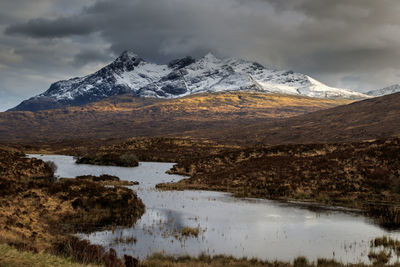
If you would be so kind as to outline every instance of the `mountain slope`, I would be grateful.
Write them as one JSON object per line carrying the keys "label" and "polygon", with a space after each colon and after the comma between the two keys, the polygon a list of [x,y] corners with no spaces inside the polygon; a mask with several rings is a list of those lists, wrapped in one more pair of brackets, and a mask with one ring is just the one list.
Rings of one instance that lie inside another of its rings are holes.
{"label": "mountain slope", "polygon": [[[278,118],[285,118],[349,103],[349,100],[339,100],[319,99],[306,97],[246,92],[240,92],[224,93],[196,94],[180,98],[167,99],[153,98],[138,98],[131,94],[110,97],[101,101],[78,107],[72,107],[34,112],[24,111],[6,112],[0,113],[0,142],[24,142],[28,143],[84,139],[91,139],[166,136],[181,136],[204,137],[212,135],[217,136],[223,129],[240,128],[259,121],[268,121]],[[253,134],[248,137],[253,139]]]}
{"label": "mountain slope", "polygon": [[239,133],[229,129],[219,135],[224,135],[224,138],[236,140],[248,136],[256,136],[257,141],[269,144],[300,143],[312,143],[343,142],[378,139],[382,139],[400,136],[400,93],[383,96],[356,102],[346,105],[289,118],[267,122],[257,122],[242,128]]}
{"label": "mountain slope", "polygon": [[295,96],[244,92],[226,93],[197,94],[175,99],[138,98],[131,95],[113,96],[102,101],[83,106],[33,112],[0,112],[0,142],[22,143],[60,141],[81,139],[93,139],[168,136],[181,137],[207,138],[226,143],[236,143],[248,144],[261,142],[267,144],[344,142],[387,138],[400,136],[400,93],[365,100],[345,105],[349,100],[328,100]]}
{"label": "mountain slope", "polygon": [[333,99],[339,98],[350,99],[357,99],[368,98],[369,96],[359,93],[327,86],[306,75],[287,71],[283,71],[267,68],[257,63],[234,58],[226,59],[219,59],[210,53],[198,60],[189,57],[172,61],[167,65],[160,65],[148,62],[131,52],[124,52],[115,61],[93,74],[83,77],[53,83],[48,90],[41,94],[24,101],[11,110],[23,110],[34,111],[71,106],[76,106],[98,101],[107,97],[127,93],[131,93],[138,97],[177,98],[197,93],[229,91],[251,91],[297,95]]}
{"label": "mountain slope", "polygon": [[380,89],[376,90],[373,90],[366,93],[367,95],[372,96],[374,97],[387,95],[395,93],[400,92],[400,84],[396,84],[394,85]]}

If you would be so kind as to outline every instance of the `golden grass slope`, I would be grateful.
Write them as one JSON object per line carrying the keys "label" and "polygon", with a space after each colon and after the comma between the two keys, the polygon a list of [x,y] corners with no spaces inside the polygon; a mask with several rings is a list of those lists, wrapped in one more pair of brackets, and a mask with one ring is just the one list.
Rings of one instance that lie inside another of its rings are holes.
{"label": "golden grass slope", "polygon": [[347,100],[329,100],[295,96],[269,94],[246,92],[234,92],[230,93],[198,94],[182,98],[172,99],[137,98],[130,95],[111,97],[105,100],[84,106],[34,112],[10,112],[0,113],[0,142],[43,142],[79,139],[106,138],[149,137],[160,136],[180,136],[207,137],[208,133],[218,132],[227,127],[240,127],[248,125],[260,120],[265,121],[281,118],[286,118],[336,106],[351,103]]}
{"label": "golden grass slope", "polygon": [[388,95],[356,102],[349,104],[298,116],[269,122],[261,122],[252,124],[242,128],[240,133],[228,129],[224,134],[225,138],[239,139],[244,136],[248,135],[259,136],[258,141],[267,144],[302,143],[348,142],[364,140],[370,140],[390,138],[400,136],[400,93]]}

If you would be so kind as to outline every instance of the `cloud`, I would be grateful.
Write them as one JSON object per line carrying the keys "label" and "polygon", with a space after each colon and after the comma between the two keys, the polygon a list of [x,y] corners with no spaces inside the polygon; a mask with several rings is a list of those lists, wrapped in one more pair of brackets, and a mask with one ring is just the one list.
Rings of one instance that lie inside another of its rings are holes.
{"label": "cloud", "polygon": [[[310,75],[333,86],[341,86],[364,91],[400,82],[400,55],[398,51],[400,44],[400,2],[393,0],[378,1],[374,0],[208,0],[91,0],[66,2],[59,0],[37,0],[37,8],[28,0],[6,0],[0,3],[0,20],[5,27],[0,33],[0,66],[13,66],[22,78],[34,67],[37,75],[60,77],[83,75],[94,68],[107,63],[124,50],[132,50],[147,59],[157,62],[166,62],[172,59],[188,55],[199,57],[210,51],[222,57],[239,57],[282,68],[287,68]],[[19,57],[20,62],[7,62],[1,51],[12,51],[9,55]],[[48,85],[43,85],[39,92],[45,90]],[[6,13],[3,8],[16,11]],[[17,1],[20,5],[18,9],[14,8]],[[18,63],[23,70],[17,70]]]}
{"label": "cloud", "polygon": [[86,35],[91,33],[96,30],[95,24],[89,22],[85,19],[78,17],[70,18],[60,18],[56,20],[51,20],[40,18],[31,20],[26,23],[13,25],[7,28],[5,32],[7,34],[20,34],[31,37],[44,38],[51,38],[64,37],[74,35]]}
{"label": "cloud", "polygon": [[113,57],[109,54],[103,52],[105,51],[101,49],[91,48],[85,48],[87,49],[83,49],[78,53],[74,56],[74,62],[75,66],[80,67],[90,64],[104,63],[105,62],[114,60],[113,59]]}

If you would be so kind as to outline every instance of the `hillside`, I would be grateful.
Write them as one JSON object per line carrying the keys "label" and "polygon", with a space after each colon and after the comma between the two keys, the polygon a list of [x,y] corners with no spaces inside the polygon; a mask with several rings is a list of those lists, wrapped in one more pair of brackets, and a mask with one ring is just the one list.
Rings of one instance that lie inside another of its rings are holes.
{"label": "hillside", "polygon": [[394,85],[380,89],[376,90],[373,90],[366,93],[367,95],[375,97],[380,96],[382,96],[395,93],[400,92],[400,84],[394,84]]}
{"label": "hillside", "polygon": [[256,135],[259,142],[270,144],[297,143],[347,142],[352,141],[390,138],[395,137],[400,135],[400,93],[393,94],[352,103],[348,105],[341,106],[295,117],[269,122],[254,123],[254,124],[241,129],[240,135],[231,131],[225,131],[225,137],[234,139],[249,135]]}
{"label": "hillside", "polygon": [[31,143],[80,139],[120,138],[164,136],[219,137],[219,133],[225,129],[240,128],[258,121],[264,122],[279,118],[286,118],[349,103],[349,100],[333,100],[294,96],[244,92],[229,93],[197,94],[181,98],[170,99],[140,98],[131,95],[113,96],[102,101],[83,106],[33,112],[24,111],[6,112],[0,113],[0,141],[5,142]]}

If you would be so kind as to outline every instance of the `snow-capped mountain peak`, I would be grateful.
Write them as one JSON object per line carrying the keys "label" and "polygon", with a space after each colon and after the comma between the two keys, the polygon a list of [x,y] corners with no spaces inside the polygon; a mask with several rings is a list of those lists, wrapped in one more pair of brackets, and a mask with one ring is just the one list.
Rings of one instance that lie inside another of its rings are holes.
{"label": "snow-capped mountain peak", "polygon": [[133,52],[125,51],[111,63],[98,71],[88,76],[61,81],[52,84],[48,90],[41,94],[23,102],[12,110],[36,110],[56,108],[65,106],[80,105],[100,100],[110,96],[126,93],[132,93],[139,97],[174,98],[202,92],[237,91],[258,91],[268,93],[275,93],[299,95],[321,98],[338,98],[361,99],[369,96],[348,90],[330,87],[306,75],[286,70],[278,70],[265,67],[258,63],[234,58],[220,59],[210,52],[196,61],[192,56],[174,60],[165,65],[148,62]]}
{"label": "snow-capped mountain peak", "polygon": [[212,52],[210,52],[206,54],[201,60],[212,62],[220,62],[221,60],[215,56]]}
{"label": "snow-capped mountain peak", "polygon": [[395,93],[400,92],[400,84],[394,84],[394,85],[380,89],[376,90],[373,90],[366,93],[367,95],[375,97],[391,94]]}

